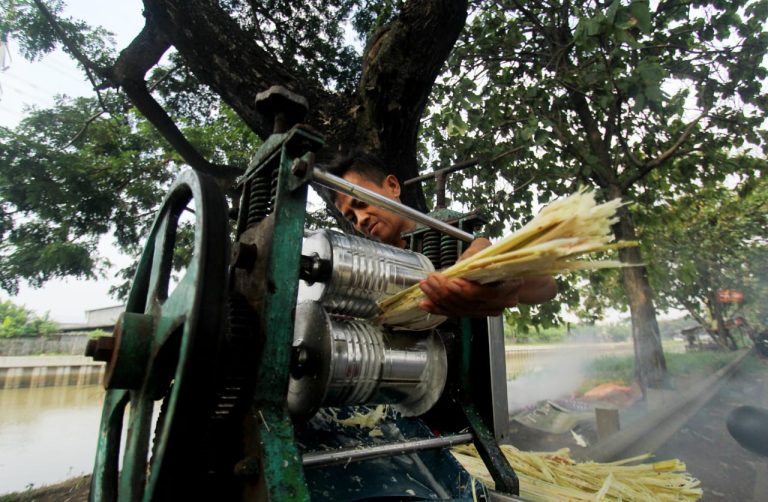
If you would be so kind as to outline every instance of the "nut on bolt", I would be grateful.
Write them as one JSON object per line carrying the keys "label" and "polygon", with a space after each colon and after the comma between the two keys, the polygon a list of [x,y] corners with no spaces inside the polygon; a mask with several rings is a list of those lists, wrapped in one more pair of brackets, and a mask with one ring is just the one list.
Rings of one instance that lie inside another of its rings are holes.
{"label": "nut on bolt", "polygon": [[296,158],[293,162],[291,169],[292,174],[297,177],[302,177],[306,175],[308,168],[308,163],[304,160],[300,158]]}

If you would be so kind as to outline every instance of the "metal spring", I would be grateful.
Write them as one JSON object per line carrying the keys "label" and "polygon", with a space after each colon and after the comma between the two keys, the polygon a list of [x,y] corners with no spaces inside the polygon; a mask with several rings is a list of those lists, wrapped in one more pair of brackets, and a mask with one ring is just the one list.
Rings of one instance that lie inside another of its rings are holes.
{"label": "metal spring", "polygon": [[438,231],[430,230],[425,232],[422,244],[422,252],[433,264],[436,268],[440,266],[440,252],[441,254],[440,243],[441,235]]}
{"label": "metal spring", "polygon": [[248,207],[248,218],[246,227],[250,227],[258,223],[266,217],[272,211],[273,199],[272,201],[270,182],[269,176],[263,173],[259,173],[250,180],[250,185]]}
{"label": "metal spring", "polygon": [[454,264],[458,259],[459,255],[458,250],[459,248],[457,239],[448,235],[442,235],[441,240],[441,247],[440,264],[441,268],[446,268]]}

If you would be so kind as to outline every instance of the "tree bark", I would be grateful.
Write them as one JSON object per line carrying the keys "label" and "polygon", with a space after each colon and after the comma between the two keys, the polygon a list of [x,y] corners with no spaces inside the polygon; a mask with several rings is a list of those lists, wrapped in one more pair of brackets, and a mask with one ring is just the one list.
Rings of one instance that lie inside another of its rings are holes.
{"label": "tree bark", "polygon": [[151,16],[162,32],[181,55],[185,62],[200,81],[210,87],[229,105],[233,108],[249,127],[262,137],[267,137],[271,132],[271,122],[260,115],[256,109],[255,102],[256,95],[274,85],[281,85],[306,97],[311,106],[309,122],[322,122],[329,109],[344,109],[339,103],[339,97],[324,90],[317,81],[300,80],[285,67],[272,55],[255,43],[253,35],[241,27],[236,20],[216,2],[205,0],[144,0],[146,15]]}
{"label": "tree bark", "polygon": [[[648,388],[660,388],[668,386],[666,363],[661,343],[652,291],[649,282],[646,269],[642,262],[642,258],[638,247],[629,247],[618,250],[622,262],[635,265],[622,268],[622,281],[628,298],[632,323],[632,334],[635,350],[635,374],[644,392]],[[619,221],[613,228],[616,240],[636,240],[636,232],[628,209],[623,205],[618,211]],[[618,186],[613,185],[609,189],[610,199],[623,196]]]}
{"label": "tree bark", "polygon": [[[387,164],[393,167],[401,182],[419,175],[416,160],[417,137],[421,118],[434,82],[465,24],[468,6],[466,0],[445,0],[437,1],[411,0],[404,5],[399,16],[393,23],[379,31],[366,48],[359,91],[359,106],[356,110],[358,130],[356,139],[380,155]],[[419,185],[405,186],[402,198],[405,203],[426,212],[426,205]]]}
{"label": "tree bark", "polygon": [[[269,123],[256,110],[255,95],[273,85],[281,85],[307,98],[311,108],[306,122],[325,136],[327,147],[318,159],[325,162],[338,153],[345,153],[354,147],[361,147],[379,154],[401,181],[418,176],[416,149],[420,120],[434,81],[464,26],[468,8],[466,0],[410,0],[404,3],[396,19],[377,33],[363,55],[363,72],[357,95],[350,96],[328,90],[317,80],[309,79],[283,65],[272,54],[255,43],[253,34],[245,29],[216,2],[208,0],[144,0],[145,10],[176,49],[199,80],[213,89],[261,138],[270,135]],[[425,211],[426,205],[419,185],[406,188],[401,198],[405,204]]]}

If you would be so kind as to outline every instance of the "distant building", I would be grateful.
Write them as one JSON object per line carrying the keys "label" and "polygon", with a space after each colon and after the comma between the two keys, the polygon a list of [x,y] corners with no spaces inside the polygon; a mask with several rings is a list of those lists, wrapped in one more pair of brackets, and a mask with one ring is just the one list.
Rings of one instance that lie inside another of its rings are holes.
{"label": "distant building", "polygon": [[113,328],[120,315],[125,309],[125,305],[118,305],[114,306],[88,310],[86,312],[86,325],[90,328]]}
{"label": "distant building", "polygon": [[85,311],[86,319],[86,323],[59,323],[60,330],[64,332],[85,331],[92,331],[98,329],[106,331],[112,331],[119,316],[125,309],[125,305],[114,306],[88,310]]}

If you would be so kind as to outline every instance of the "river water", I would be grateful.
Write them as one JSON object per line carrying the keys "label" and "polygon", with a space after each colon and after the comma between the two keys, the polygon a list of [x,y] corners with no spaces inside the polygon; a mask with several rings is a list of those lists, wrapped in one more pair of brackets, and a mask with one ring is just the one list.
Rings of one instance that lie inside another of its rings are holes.
{"label": "river water", "polygon": [[96,447],[104,390],[100,385],[88,386],[52,387],[0,390],[0,494],[56,483],[72,477],[92,471]]}
{"label": "river water", "polygon": [[[13,389],[0,389],[0,495],[10,492],[59,482],[78,475],[92,472],[104,391],[102,385]],[[507,352],[508,373],[510,377],[542,365],[553,357],[543,358],[542,353],[547,351],[515,346],[515,350]]]}

